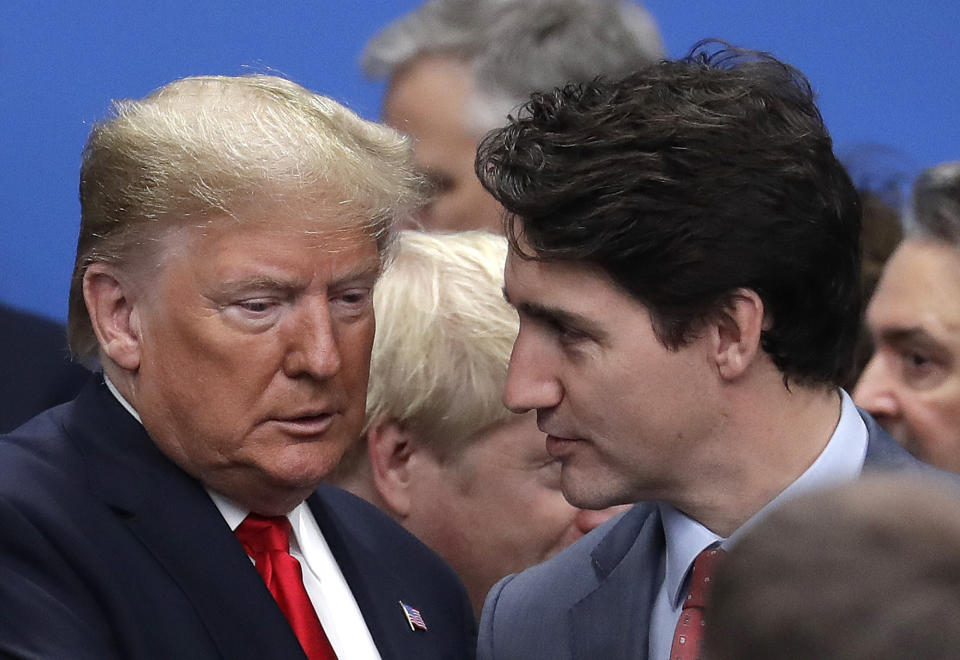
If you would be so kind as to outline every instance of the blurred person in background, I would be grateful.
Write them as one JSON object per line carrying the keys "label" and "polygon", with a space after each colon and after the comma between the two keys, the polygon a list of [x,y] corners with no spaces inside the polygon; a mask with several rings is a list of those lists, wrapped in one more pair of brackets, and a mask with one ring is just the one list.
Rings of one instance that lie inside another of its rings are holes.
{"label": "blurred person in background", "polygon": [[873,475],[851,484],[797,498],[776,510],[738,541],[718,570],[706,614],[706,657],[710,660],[900,660],[907,658],[946,660],[957,657],[960,642],[960,512],[957,507],[957,491],[936,480]]}
{"label": "blurred person in background", "polygon": [[[878,195],[868,191],[859,189],[862,217],[861,242],[861,290],[865,305],[871,300],[881,276],[884,266],[902,239],[903,234],[899,213]],[[842,385],[848,392],[853,391],[857,381],[873,354],[874,348],[873,339],[863,314],[860,328],[854,350],[854,355],[850,373]]]}
{"label": "blurred person in background", "polygon": [[65,328],[56,322],[0,304],[0,399],[0,433],[9,432],[43,410],[73,398],[90,375],[86,368],[70,361]]}
{"label": "blurred person in background", "polygon": [[663,44],[651,15],[633,0],[431,0],[387,26],[366,45],[361,64],[368,76],[389,79],[382,115],[388,124],[413,137],[416,163],[428,180],[432,196],[417,218],[426,230],[484,229],[501,233],[501,206],[481,187],[473,170],[477,144],[486,132],[503,124],[509,112],[529,98],[530,93],[573,81],[586,82],[597,76],[619,77],[663,57]]}
{"label": "blurred person in background", "polygon": [[870,412],[903,446],[920,459],[954,472],[960,472],[960,160],[941,164],[923,172],[917,179],[905,223],[906,237],[887,263],[874,296],[868,307],[866,317],[876,348],[854,391],[855,402]]}
{"label": "blurred person in background", "polygon": [[464,581],[478,617],[488,589],[501,578],[549,558],[621,509],[583,510],[568,504],[560,489],[560,464],[546,452],[545,434],[537,429],[535,413],[513,414],[501,401],[510,353],[519,326],[516,313],[503,297],[503,270],[507,247],[504,237],[480,231],[441,234],[401,231],[397,255],[378,283],[373,297],[378,327],[371,361],[366,430],[360,443],[350,449],[331,480],[378,505],[445,558]]}

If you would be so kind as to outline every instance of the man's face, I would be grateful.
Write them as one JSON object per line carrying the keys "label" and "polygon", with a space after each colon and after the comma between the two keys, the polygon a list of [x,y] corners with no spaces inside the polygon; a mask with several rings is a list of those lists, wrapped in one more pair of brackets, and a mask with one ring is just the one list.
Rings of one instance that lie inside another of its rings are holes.
{"label": "man's face", "polygon": [[960,473],[960,250],[944,243],[909,238],[896,251],[889,261],[867,312],[867,323],[877,346],[854,391],[855,402],[866,409],[908,450],[921,459],[948,470]]}
{"label": "man's face", "polygon": [[189,229],[167,239],[160,272],[133,307],[132,322],[141,334],[140,362],[131,399],[155,443],[180,466],[212,488],[261,513],[281,513],[307,496],[358,436],[362,423],[374,324],[371,293],[380,265],[376,242],[358,231],[324,231],[322,220],[332,218],[333,205],[313,201],[287,202],[270,207],[250,205],[234,219],[214,220],[206,229]]}
{"label": "man's face", "polygon": [[426,56],[417,59],[398,73],[392,80],[385,99],[383,116],[386,123],[413,138],[416,164],[431,182],[436,193],[431,202],[421,210],[418,217],[423,229],[431,231],[481,229],[501,233],[501,207],[483,188],[475,175],[474,164],[479,138],[471,128],[468,104],[472,78],[469,68],[454,59],[437,56]]}
{"label": "man's face", "polygon": [[535,416],[531,413],[492,426],[479,433],[461,454],[445,462],[438,462],[424,451],[421,464],[409,516],[404,524],[448,561],[464,582],[478,616],[487,592],[500,578],[546,560],[619,511],[581,511],[567,503],[560,489],[560,464],[546,453],[543,433],[537,429]]}
{"label": "man's face", "polygon": [[695,339],[677,351],[668,350],[655,337],[647,309],[598,270],[578,263],[523,260],[511,249],[505,267],[505,293],[520,315],[520,331],[513,349],[504,401],[514,412],[536,409],[539,428],[547,433],[547,451],[561,462],[561,486],[568,500],[579,507],[597,508],[644,499],[682,497],[696,477],[692,460],[715,423],[713,377],[703,339]]}

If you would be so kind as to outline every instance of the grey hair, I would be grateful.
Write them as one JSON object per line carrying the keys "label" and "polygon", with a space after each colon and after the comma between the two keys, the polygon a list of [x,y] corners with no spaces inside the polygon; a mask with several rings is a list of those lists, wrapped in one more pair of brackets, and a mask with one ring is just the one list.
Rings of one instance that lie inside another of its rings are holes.
{"label": "grey hair", "polygon": [[618,78],[664,57],[663,43],[656,24],[648,11],[631,0],[429,0],[417,9],[390,24],[367,44],[361,62],[366,74],[376,78],[393,76],[419,56],[445,54],[467,63],[474,72],[474,101],[471,105],[473,127],[479,135],[504,124],[508,113],[528,99],[531,92],[550,89],[568,82],[586,82],[600,75]]}
{"label": "grey hair", "polygon": [[925,170],[920,174],[913,186],[912,199],[905,220],[906,234],[911,237],[928,238],[949,243],[960,249],[960,161],[952,161],[939,164]]}
{"label": "grey hair", "polygon": [[422,184],[414,170],[410,142],[392,129],[360,119],[356,114],[327,97],[315,94],[288,80],[264,74],[238,77],[210,76],[186,78],[172,82],[143,99],[116,101],[111,117],[94,125],[84,149],[80,181],[81,223],[69,301],[68,328],[72,353],[83,358],[93,355],[98,347],[81,290],[87,267],[98,262],[131,267],[156,262],[161,238],[169,231],[186,224],[199,226],[222,216],[238,218],[230,209],[255,195],[324,197],[343,210],[324,230],[363,230],[376,239],[381,253],[386,255],[393,223],[421,203]]}

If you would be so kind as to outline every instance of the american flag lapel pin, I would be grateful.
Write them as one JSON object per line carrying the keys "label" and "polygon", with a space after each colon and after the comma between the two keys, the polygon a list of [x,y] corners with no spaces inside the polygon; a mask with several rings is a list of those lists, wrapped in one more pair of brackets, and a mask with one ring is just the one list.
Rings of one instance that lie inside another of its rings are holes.
{"label": "american flag lapel pin", "polygon": [[411,631],[421,630],[426,631],[427,627],[419,611],[415,608],[401,601],[399,601],[407,621],[410,627]]}

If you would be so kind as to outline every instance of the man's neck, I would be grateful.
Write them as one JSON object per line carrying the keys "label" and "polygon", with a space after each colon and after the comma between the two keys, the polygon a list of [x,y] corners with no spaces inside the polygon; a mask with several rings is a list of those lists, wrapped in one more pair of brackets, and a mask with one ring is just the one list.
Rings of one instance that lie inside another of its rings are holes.
{"label": "man's neck", "polygon": [[675,507],[722,537],[727,537],[774,498],[809,468],[828,444],[840,418],[841,402],[839,391],[827,387],[811,388],[792,384],[788,390],[780,380],[779,387],[756,388],[748,397],[744,391],[732,393],[723,424],[698,455],[686,489],[668,500]]}

